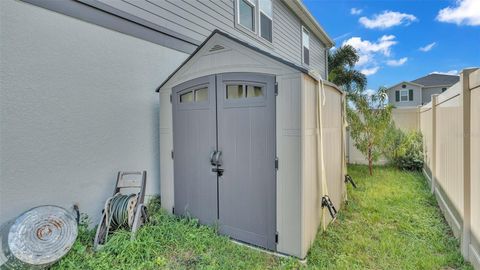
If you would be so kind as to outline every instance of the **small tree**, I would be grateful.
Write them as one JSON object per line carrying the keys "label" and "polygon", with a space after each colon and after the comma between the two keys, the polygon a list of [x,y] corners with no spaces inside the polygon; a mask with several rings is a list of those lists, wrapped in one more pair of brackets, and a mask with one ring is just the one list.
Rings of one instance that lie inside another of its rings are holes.
{"label": "small tree", "polygon": [[384,146],[383,142],[385,134],[388,128],[391,127],[392,119],[392,105],[386,105],[386,88],[380,88],[377,93],[370,95],[358,93],[350,94],[351,105],[347,109],[347,116],[350,127],[350,134],[357,149],[368,158],[370,176],[373,174],[373,162],[377,161],[382,152]]}

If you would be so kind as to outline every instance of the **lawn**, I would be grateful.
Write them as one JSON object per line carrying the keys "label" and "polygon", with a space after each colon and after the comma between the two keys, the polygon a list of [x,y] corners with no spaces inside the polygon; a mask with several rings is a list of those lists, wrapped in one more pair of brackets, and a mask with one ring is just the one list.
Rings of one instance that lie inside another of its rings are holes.
{"label": "lawn", "polygon": [[307,265],[302,265],[296,259],[280,258],[233,243],[226,238],[216,234],[214,228],[200,226],[193,220],[178,219],[161,211],[156,203],[149,208],[152,215],[150,223],[141,229],[134,241],[129,241],[129,233],[119,232],[112,236],[103,250],[98,253],[92,253],[92,244],[93,232],[82,226],[77,241],[69,254],[52,268],[57,269],[157,269],[161,268],[176,269],[288,269],[292,268],[343,269],[473,269],[464,262],[458,248],[458,244],[445,222],[433,196],[431,195],[423,177],[420,173],[404,172],[389,167],[376,167],[372,177],[368,176],[368,168],[364,166],[350,166],[349,171],[358,185],[357,189],[349,189],[349,204],[343,207],[337,221],[331,225],[326,233],[319,233],[307,257]]}

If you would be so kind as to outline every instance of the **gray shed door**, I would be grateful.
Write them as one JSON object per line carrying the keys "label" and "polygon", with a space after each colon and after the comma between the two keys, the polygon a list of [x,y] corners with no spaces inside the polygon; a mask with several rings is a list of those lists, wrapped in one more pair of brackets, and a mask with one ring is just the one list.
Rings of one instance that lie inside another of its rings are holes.
{"label": "gray shed door", "polygon": [[190,81],[173,88],[172,102],[173,112],[174,178],[174,200],[175,214],[183,216],[191,216],[199,219],[201,223],[213,225],[217,219],[217,174],[211,171],[211,166],[209,160],[209,154],[214,152],[217,148],[216,132],[216,109],[215,76],[207,76]]}
{"label": "gray shed door", "polygon": [[[203,224],[211,224],[218,220],[219,232],[235,239],[272,250],[276,249],[275,241],[276,221],[275,142],[275,111],[274,76],[260,75],[248,73],[227,73],[196,79],[173,88],[174,162],[175,214],[197,217]],[[197,89],[208,89],[208,97],[202,97],[198,103],[196,93]]]}

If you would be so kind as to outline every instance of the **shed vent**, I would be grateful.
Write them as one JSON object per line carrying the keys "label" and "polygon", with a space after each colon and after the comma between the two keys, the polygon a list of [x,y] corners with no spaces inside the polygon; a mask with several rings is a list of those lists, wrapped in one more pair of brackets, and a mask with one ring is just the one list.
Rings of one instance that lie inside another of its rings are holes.
{"label": "shed vent", "polygon": [[216,44],[218,45],[214,45],[209,51],[209,52],[213,52],[218,51],[224,49],[224,47],[220,45]]}

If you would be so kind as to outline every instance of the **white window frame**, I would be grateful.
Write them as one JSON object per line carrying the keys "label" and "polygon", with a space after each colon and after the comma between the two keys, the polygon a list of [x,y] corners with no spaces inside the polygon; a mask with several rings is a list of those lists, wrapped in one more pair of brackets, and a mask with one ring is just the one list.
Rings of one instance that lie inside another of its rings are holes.
{"label": "white window frame", "polygon": [[[274,42],[273,41],[273,0],[267,0],[270,1],[271,7],[272,16],[269,16],[261,11],[259,1],[261,1],[262,0],[257,0],[258,5],[258,35],[261,39],[270,43]],[[271,20],[271,28],[272,41],[266,39],[262,37],[261,28],[261,13],[262,13]],[[236,1],[238,2],[240,0]]]}
{"label": "white window frame", "polygon": [[[409,100],[409,89],[403,89],[401,90],[400,91],[400,98],[399,102],[408,102]],[[406,100],[402,100],[403,93],[406,93]]]}
{"label": "white window frame", "polygon": [[[310,66],[310,54],[311,56],[310,49],[310,42],[311,36],[310,32],[306,27],[302,26],[301,31],[301,61],[302,65],[309,66]],[[303,35],[305,31],[308,35],[308,48],[307,48],[309,51],[309,58],[308,60],[309,64],[306,64],[304,61],[304,37]]]}
{"label": "white window frame", "polygon": [[240,23],[240,0],[235,0],[235,7],[234,22],[235,28],[252,37],[257,39],[258,41],[267,46],[273,48],[273,41],[274,35],[273,31],[274,17],[274,0],[271,0],[272,16],[268,16],[268,15],[262,12],[266,16],[271,19],[272,25],[272,42],[266,39],[261,36],[260,19],[260,13],[259,0],[244,0],[253,7],[254,25],[254,29],[252,30],[246,27]]}
{"label": "white window frame", "polygon": [[256,12],[258,8],[257,1],[246,0],[242,0],[250,4],[253,8],[253,14],[252,12],[253,20],[253,30],[248,28],[240,23],[240,1],[243,1],[241,0],[236,0],[236,25],[240,26],[243,29],[241,30],[246,30],[250,32],[251,33],[257,34],[257,24],[258,26],[257,19],[257,15],[256,17],[257,12]]}

